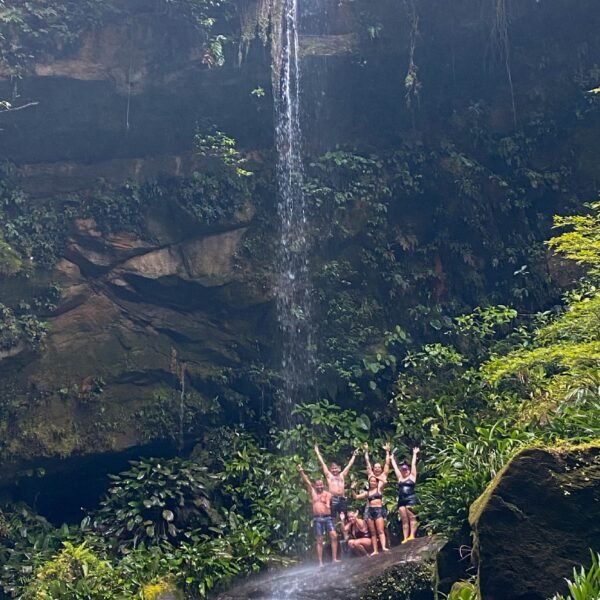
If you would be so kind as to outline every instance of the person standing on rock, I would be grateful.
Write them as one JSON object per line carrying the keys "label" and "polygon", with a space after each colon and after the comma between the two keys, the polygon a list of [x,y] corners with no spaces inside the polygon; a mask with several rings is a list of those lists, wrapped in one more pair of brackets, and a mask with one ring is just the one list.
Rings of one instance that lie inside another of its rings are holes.
{"label": "person standing on rock", "polygon": [[[378,462],[374,463],[372,467],[369,457],[369,447],[367,442],[364,446],[365,461],[368,477],[374,476],[380,483],[380,490],[382,495],[387,484],[391,461],[391,444],[387,443],[382,446],[386,453],[384,465]],[[381,510],[382,520],[376,520],[375,523],[378,533],[380,528],[383,528],[384,535],[387,530],[385,522],[387,518],[388,514],[387,508],[383,502],[381,504],[382,508]],[[365,518],[369,523],[369,507],[368,503],[365,512]],[[377,551],[377,544],[374,542],[374,551]],[[386,545],[384,541],[382,548]]]}
{"label": "person standing on rock", "polygon": [[328,491],[332,494],[331,505],[331,513],[334,521],[339,518],[343,527],[345,522],[347,510],[347,499],[345,495],[345,480],[361,449],[355,449],[348,463],[344,469],[340,471],[340,466],[333,461],[328,468],[319,450],[318,444],[315,444],[314,449],[318,460],[328,483]]}
{"label": "person standing on rock", "polygon": [[378,538],[383,552],[390,551],[386,544],[385,525],[385,518],[386,510],[383,503],[383,488],[385,484],[374,475],[370,475],[368,481],[368,489],[358,494],[354,491],[355,481],[351,486],[353,497],[358,500],[366,499],[368,504],[366,514],[373,549],[371,556],[378,554],[378,549],[377,542]]}
{"label": "person standing on rock", "polygon": [[416,517],[410,507],[417,505],[418,501],[415,491],[417,472],[416,464],[420,448],[415,446],[412,451],[412,462],[410,468],[407,463],[402,463],[399,467],[392,452],[391,462],[398,481],[398,509],[402,524],[403,534],[403,539],[402,544],[415,539],[418,525]]}
{"label": "person standing on rock", "polygon": [[323,481],[319,479],[315,481],[314,486],[304,471],[302,464],[298,464],[297,468],[311,497],[314,529],[316,538],[316,551],[320,566],[323,567],[323,547],[325,532],[329,535],[332,551],[332,558],[333,562],[340,562],[337,558],[337,550],[338,546],[337,535],[331,514],[331,502],[332,494],[324,489],[324,485]]}

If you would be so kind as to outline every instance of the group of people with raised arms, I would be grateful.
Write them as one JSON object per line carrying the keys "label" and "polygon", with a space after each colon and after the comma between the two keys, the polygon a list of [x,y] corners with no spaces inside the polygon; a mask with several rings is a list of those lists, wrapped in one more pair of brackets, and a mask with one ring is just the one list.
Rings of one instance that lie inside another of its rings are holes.
{"label": "group of people with raised arms", "polygon": [[383,446],[386,456],[384,464],[377,462],[371,466],[368,444],[364,443],[364,455],[368,479],[367,486],[360,492],[356,492],[356,481],[351,484],[350,489],[353,499],[361,502],[364,511],[348,510],[348,500],[346,496],[346,478],[361,450],[357,448],[343,470],[337,462],[332,462],[328,467],[322,456],[317,443],[314,448],[329,488],[325,490],[323,479],[318,479],[313,483],[305,473],[302,464],[298,464],[298,470],[311,497],[317,556],[321,566],[323,566],[323,546],[325,535],[330,536],[333,562],[339,562],[338,537],[336,530],[336,523],[339,519],[341,530],[350,550],[359,555],[373,555],[390,550],[386,536],[386,524],[387,510],[383,498],[384,490],[388,483],[388,474],[392,466],[397,479],[398,497],[397,507],[402,525],[403,543],[414,539],[417,531],[417,519],[411,509],[418,501],[415,491],[417,472],[416,464],[419,451],[418,447],[413,448],[411,464],[405,463],[398,464],[389,443]]}

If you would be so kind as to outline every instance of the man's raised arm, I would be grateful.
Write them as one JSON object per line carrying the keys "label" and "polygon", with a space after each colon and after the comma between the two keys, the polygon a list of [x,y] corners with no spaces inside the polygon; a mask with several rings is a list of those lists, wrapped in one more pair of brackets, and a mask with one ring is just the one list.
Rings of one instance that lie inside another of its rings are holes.
{"label": "man's raised arm", "polygon": [[314,449],[318,460],[320,464],[324,474],[326,478],[328,478],[332,475],[328,468],[321,454],[319,449],[318,444],[315,444]]}
{"label": "man's raised arm", "polygon": [[353,453],[348,463],[342,472],[342,476],[346,477],[355,461],[356,458],[360,452],[360,448],[356,448],[353,452]]}
{"label": "man's raised arm", "polygon": [[306,486],[307,490],[311,496],[312,497],[314,490],[313,486],[310,480],[304,471],[303,466],[302,464],[298,464],[297,469]]}

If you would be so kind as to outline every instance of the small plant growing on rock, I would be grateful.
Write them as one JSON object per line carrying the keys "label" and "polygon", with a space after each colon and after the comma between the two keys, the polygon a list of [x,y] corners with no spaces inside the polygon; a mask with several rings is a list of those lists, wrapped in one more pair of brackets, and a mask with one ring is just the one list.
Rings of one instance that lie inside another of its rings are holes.
{"label": "small plant growing on rock", "polygon": [[573,569],[573,581],[567,580],[569,594],[565,596],[558,594],[553,597],[552,600],[597,600],[600,596],[600,553],[592,552],[592,565],[586,570],[583,566],[579,570]]}
{"label": "small plant growing on rock", "polygon": [[237,149],[235,140],[214,127],[210,127],[208,132],[197,132],[195,142],[198,155],[205,158],[213,160],[218,167],[225,170],[232,170],[236,176],[249,176],[253,173],[243,168],[247,161]]}
{"label": "small plant growing on rock", "polygon": [[450,592],[446,598],[446,600],[480,600],[477,587],[473,581],[459,581],[454,584]]}

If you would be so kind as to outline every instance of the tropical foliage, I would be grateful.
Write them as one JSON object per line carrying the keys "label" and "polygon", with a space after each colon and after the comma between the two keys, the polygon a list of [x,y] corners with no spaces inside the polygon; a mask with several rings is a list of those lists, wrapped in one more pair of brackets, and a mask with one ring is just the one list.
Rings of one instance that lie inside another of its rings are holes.
{"label": "tropical foliage", "polygon": [[[209,494],[213,482],[209,481],[205,467],[176,458],[166,461],[151,459],[144,461],[132,461],[130,469],[117,475],[112,476],[107,498],[102,502],[93,519],[93,529],[109,539],[111,544],[121,552],[141,544],[149,546],[165,540],[173,542],[181,540],[184,532],[190,530],[207,530],[209,526],[218,521],[218,514],[210,507]],[[87,525],[91,519],[87,518],[83,525]]]}
{"label": "tropical foliage", "polygon": [[[0,522],[0,557],[4,559],[0,582],[4,592],[15,597],[52,600],[72,598],[103,599],[130,597],[146,598],[147,589],[170,582],[185,590],[192,597],[204,597],[210,589],[238,574],[257,569],[270,559],[270,532],[257,520],[245,519],[220,504],[220,490],[216,484],[220,476],[209,477],[204,468],[192,461],[177,458],[169,460],[151,459],[133,462],[130,469],[113,477],[112,487],[98,510],[85,516],[80,526],[56,529],[25,506],[3,506]],[[219,505],[213,508],[207,498],[209,488]]]}
{"label": "tropical foliage", "polygon": [[[0,34],[0,65],[16,77],[24,76],[35,62],[44,59],[47,55],[68,49],[79,42],[82,34],[96,25],[107,22],[118,17],[122,19],[128,16],[128,8],[124,3],[107,0],[61,0],[54,2],[35,0],[23,3],[16,0],[0,0],[0,14],[3,25]],[[226,14],[222,9],[228,4],[228,0],[161,0],[155,4],[157,13],[165,17],[179,20],[196,28],[206,42],[204,63],[211,67],[223,65],[222,46],[226,39],[222,34],[210,35],[218,17]]]}
{"label": "tropical foliage", "polygon": [[[598,339],[595,309],[598,299],[595,273],[592,268],[579,288],[566,294],[564,311],[524,317],[508,306],[487,306],[453,318],[439,317],[437,341],[418,346],[399,328],[390,335],[386,352],[364,358],[364,366],[375,384],[374,394],[394,393],[382,414],[361,414],[324,400],[296,407],[292,429],[274,430],[257,435],[227,427],[216,432],[211,447],[201,453],[210,470],[194,461],[149,459],[133,462],[130,469],[114,477],[108,495],[96,511],[87,515],[79,527],[56,530],[24,508],[6,507],[3,514],[1,551],[6,559],[1,580],[5,591],[34,598],[96,597],[94,590],[103,586],[117,597],[126,589],[134,598],[146,585],[168,580],[200,598],[216,585],[270,563],[304,555],[310,547],[308,514],[305,509],[308,500],[294,465],[302,461],[312,479],[321,475],[311,448],[318,441],[324,455],[344,465],[354,449],[369,441],[375,456],[380,445],[391,440],[398,453],[406,453],[415,442],[422,445],[420,521],[427,529],[451,533],[463,525],[469,506],[516,450],[527,444],[560,440],[589,441],[600,436],[597,359],[591,349]],[[579,253],[582,235],[595,239],[589,219],[597,216],[595,204],[589,218],[556,221],[573,229],[551,240],[551,246],[589,266],[596,260],[589,244]],[[570,586],[572,595],[593,583],[596,561],[588,572],[577,572]],[[470,597],[471,589],[463,586],[458,597]],[[351,474],[360,477],[360,462]]]}
{"label": "tropical foliage", "polygon": [[[469,506],[518,448],[542,442],[589,441],[600,437],[600,201],[590,204],[586,215],[556,217],[555,226],[567,230],[548,242],[549,249],[587,273],[560,305],[534,315],[541,304],[558,300],[548,291],[547,254],[539,242],[554,205],[569,208],[575,194],[574,173],[546,151],[563,135],[556,121],[531,113],[513,130],[501,124],[496,100],[474,100],[461,112],[455,99],[442,137],[415,136],[377,149],[334,148],[309,161],[304,191],[309,203],[315,305],[321,326],[316,356],[320,390],[328,397],[297,405],[291,429],[281,430],[270,407],[281,375],[266,363],[224,368],[219,374],[234,389],[240,417],[208,432],[190,459],[143,458],[113,477],[106,497],[78,523],[55,527],[26,506],[6,502],[0,512],[0,583],[7,596],[33,599],[150,597],[174,585],[197,598],[238,576],[303,557],[310,547],[308,498],[295,469],[301,461],[313,480],[321,474],[312,446],[318,441],[325,456],[344,464],[356,448],[369,441],[374,456],[387,441],[404,456],[417,443],[422,449],[419,471],[420,522],[427,531],[451,533],[463,526]],[[159,207],[180,215],[193,231],[230,225],[252,203],[254,229],[245,238],[235,266],[241,270],[243,260],[254,260],[257,287],[271,284],[274,228],[273,179],[263,155],[256,170],[231,137],[216,127],[196,129],[193,173],[185,178],[107,185],[51,202],[34,202],[17,186],[13,169],[5,165],[0,174],[0,277],[12,283],[31,278],[35,271],[50,270],[63,255],[74,224],[84,221],[103,234],[132,233],[144,241],[153,238],[147,215]],[[0,68],[16,82],[49,54],[71,51],[95,25],[129,18],[124,3],[97,0],[0,0]],[[236,12],[228,0],[161,0],[149,3],[154,18],[172,20],[201,41],[200,64],[212,68],[223,66],[231,38],[222,23]],[[61,296],[59,287],[51,284],[46,293],[28,300],[6,299],[0,306],[0,353],[42,350],[47,334],[46,316]],[[397,31],[377,17],[372,2],[350,1],[348,10],[357,11],[369,50]],[[422,86],[412,47],[400,103],[414,119]],[[598,596],[598,556],[590,569],[576,571],[569,585],[572,600]],[[413,46],[419,37],[415,3],[403,2],[402,18]],[[567,128],[593,105],[588,98],[564,119]],[[473,600],[476,586],[466,582],[451,597]],[[504,2],[497,1],[494,35],[502,35]],[[11,425],[8,399],[0,405],[4,428]],[[270,25],[263,19],[254,27],[266,41]],[[170,404],[164,410],[167,431],[176,421]],[[367,71],[374,61],[366,54],[355,62]],[[361,458],[350,479],[363,479]],[[581,66],[577,75],[587,80],[591,75]],[[265,92],[258,86],[251,94],[258,100]],[[2,100],[0,111],[12,108]]]}
{"label": "tropical foliage", "polygon": [[582,567],[573,570],[573,580],[567,580],[569,592],[567,596],[559,594],[554,596],[553,600],[594,600],[600,597],[600,554],[591,551],[592,562],[589,568]]}

